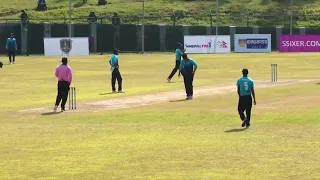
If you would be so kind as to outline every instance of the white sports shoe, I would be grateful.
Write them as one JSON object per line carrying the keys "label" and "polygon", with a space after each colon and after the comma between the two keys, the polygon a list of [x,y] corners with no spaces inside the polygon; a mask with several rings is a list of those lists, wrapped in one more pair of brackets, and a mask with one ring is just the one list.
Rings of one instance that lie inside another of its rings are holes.
{"label": "white sports shoe", "polygon": [[55,105],[54,109],[53,109],[56,113],[58,106]]}
{"label": "white sports shoe", "polygon": [[171,79],[167,78],[167,80],[170,84],[171,80]]}
{"label": "white sports shoe", "polygon": [[123,93],[123,90],[119,90],[118,93]]}

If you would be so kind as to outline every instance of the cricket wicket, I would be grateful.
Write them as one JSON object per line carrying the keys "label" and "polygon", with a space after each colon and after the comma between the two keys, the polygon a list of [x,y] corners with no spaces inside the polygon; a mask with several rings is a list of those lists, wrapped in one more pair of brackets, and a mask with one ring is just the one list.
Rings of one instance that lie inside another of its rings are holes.
{"label": "cricket wicket", "polygon": [[76,88],[74,87],[70,87],[69,94],[69,110],[72,109],[76,109]]}
{"label": "cricket wicket", "polygon": [[271,81],[273,82],[277,82],[277,64],[271,64]]}

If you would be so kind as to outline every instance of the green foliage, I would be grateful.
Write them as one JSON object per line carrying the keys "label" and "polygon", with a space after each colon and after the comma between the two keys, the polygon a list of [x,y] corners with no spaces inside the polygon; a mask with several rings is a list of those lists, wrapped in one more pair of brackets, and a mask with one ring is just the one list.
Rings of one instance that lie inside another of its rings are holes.
{"label": "green foliage", "polygon": [[171,17],[172,22],[173,20],[174,26],[176,22],[184,18],[186,13],[186,10],[182,9],[174,9],[172,14]]}
{"label": "green foliage", "polygon": [[[285,26],[289,25],[288,16],[285,11],[289,5],[287,1],[265,0],[239,0],[235,1],[227,0],[219,0],[219,10],[220,14],[219,21],[222,26],[227,26],[231,25],[240,26],[252,26],[256,25],[263,26],[275,26],[280,25]],[[187,25],[209,25],[215,21],[215,17],[210,18],[209,11],[211,10],[214,17],[216,4],[215,1],[190,0],[154,0],[150,1],[145,1],[145,11],[146,17],[145,22],[148,24],[164,24]],[[141,10],[142,6],[140,2],[133,0],[114,0],[108,1],[108,5],[104,6],[97,6],[97,0],[88,0],[88,3],[83,4],[81,0],[73,0],[73,11],[74,23],[86,23],[86,19],[90,12],[94,11],[99,18],[103,19],[103,23],[110,23],[109,19],[116,11],[122,18],[122,23],[131,24],[141,23]],[[50,22],[55,23],[64,23],[68,17],[68,0],[47,0],[48,10],[43,12],[35,11],[36,3],[34,0],[2,0],[0,8],[0,21],[6,21],[1,19],[18,19],[21,10],[26,9],[30,16],[32,23]],[[313,0],[294,0],[294,16],[294,26],[318,26],[320,2]]]}

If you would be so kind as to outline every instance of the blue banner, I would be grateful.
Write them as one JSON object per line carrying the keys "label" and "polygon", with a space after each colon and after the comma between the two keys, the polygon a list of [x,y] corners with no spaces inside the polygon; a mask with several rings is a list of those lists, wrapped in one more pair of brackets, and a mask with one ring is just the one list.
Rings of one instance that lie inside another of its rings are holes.
{"label": "blue banner", "polygon": [[246,39],[246,43],[247,49],[267,49],[268,47],[268,39]]}

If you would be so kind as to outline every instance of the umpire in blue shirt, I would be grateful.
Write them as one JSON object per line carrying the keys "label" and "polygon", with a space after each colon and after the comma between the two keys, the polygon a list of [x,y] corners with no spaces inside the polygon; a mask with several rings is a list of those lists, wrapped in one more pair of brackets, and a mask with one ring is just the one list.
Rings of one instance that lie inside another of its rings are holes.
{"label": "umpire in blue shirt", "polygon": [[[251,116],[252,102],[252,96],[253,98],[254,105],[256,105],[256,101],[254,87],[254,81],[250,78],[248,76],[249,73],[247,68],[242,70],[243,77],[239,78],[237,82],[237,91],[239,96],[238,107],[238,112],[242,121],[242,127],[246,126],[248,128],[250,125]],[[244,111],[246,111],[246,116],[244,115]]]}
{"label": "umpire in blue shirt", "polygon": [[180,64],[179,71],[179,78],[181,73],[182,74],[184,79],[185,88],[187,97],[186,99],[189,100],[193,99],[193,83],[194,75],[198,67],[197,63],[192,59],[188,57],[186,53],[182,54],[182,56],[183,59]]}
{"label": "umpire in blue shirt", "polygon": [[15,59],[17,48],[17,43],[13,33],[11,33],[10,36],[11,37],[7,39],[6,44],[6,48],[8,55],[10,64],[15,63]]}

